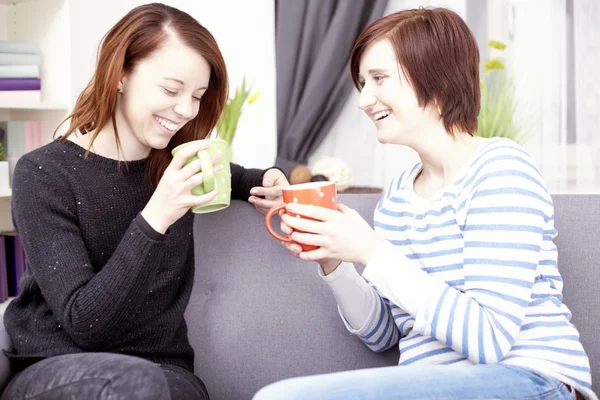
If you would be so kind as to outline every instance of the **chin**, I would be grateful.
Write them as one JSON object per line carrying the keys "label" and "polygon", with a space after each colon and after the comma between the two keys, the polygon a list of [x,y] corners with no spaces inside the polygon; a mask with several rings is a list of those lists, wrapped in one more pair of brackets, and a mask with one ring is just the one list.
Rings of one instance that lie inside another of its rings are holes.
{"label": "chin", "polygon": [[160,137],[153,137],[155,138],[151,138],[151,140],[147,141],[148,144],[152,149],[161,150],[167,147],[170,141],[170,138]]}
{"label": "chin", "polygon": [[377,131],[377,139],[379,143],[384,144],[391,144],[394,142],[395,136],[390,134],[390,132],[381,131]]}

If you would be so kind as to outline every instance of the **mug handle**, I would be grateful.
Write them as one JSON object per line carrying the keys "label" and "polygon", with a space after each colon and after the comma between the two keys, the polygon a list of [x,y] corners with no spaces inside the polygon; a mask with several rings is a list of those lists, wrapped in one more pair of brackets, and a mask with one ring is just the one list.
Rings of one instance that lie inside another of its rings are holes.
{"label": "mug handle", "polygon": [[274,214],[278,213],[278,212],[286,207],[286,203],[283,203],[270,209],[265,216],[265,221],[268,232],[275,238],[281,241],[288,242],[293,242],[290,238],[286,236],[285,237],[280,235],[272,228],[271,224],[271,220]]}
{"label": "mug handle", "polygon": [[203,182],[204,192],[208,193],[212,192],[215,188],[215,178],[212,160],[211,156],[207,150],[202,150],[197,154],[201,163],[201,167],[203,176]]}

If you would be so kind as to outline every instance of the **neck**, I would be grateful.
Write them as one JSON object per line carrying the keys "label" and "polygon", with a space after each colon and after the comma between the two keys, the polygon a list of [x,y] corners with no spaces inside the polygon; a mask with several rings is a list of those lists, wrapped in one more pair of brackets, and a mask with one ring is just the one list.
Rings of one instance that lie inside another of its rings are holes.
{"label": "neck", "polygon": [[423,165],[422,171],[420,177],[430,182],[435,186],[443,187],[450,183],[469,159],[476,153],[480,145],[485,139],[478,137],[472,137],[468,133],[458,132],[453,136],[449,135],[441,125],[441,129],[434,129],[425,134],[416,146],[411,146],[418,153]]}
{"label": "neck", "polygon": [[117,137],[111,120],[103,128],[98,131],[92,146],[90,148],[90,142],[96,131],[93,131],[88,134],[71,139],[71,140],[94,153],[104,157],[121,161],[133,161],[147,158],[150,153],[151,148],[141,143],[134,134],[130,126],[123,117],[117,108],[115,116],[119,137],[119,141],[120,147],[117,146]]}

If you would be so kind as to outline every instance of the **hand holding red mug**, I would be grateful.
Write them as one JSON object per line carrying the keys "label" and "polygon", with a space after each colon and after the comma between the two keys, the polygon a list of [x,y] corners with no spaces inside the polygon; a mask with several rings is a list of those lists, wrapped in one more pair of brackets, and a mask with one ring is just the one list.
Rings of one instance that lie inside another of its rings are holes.
{"label": "hand holding red mug", "polygon": [[[333,185],[335,191],[335,185],[331,182],[315,182],[306,184],[294,185],[283,189],[284,204],[270,210],[265,217],[267,228],[272,236],[284,242],[289,250],[295,253],[294,248],[296,242],[303,248],[298,257],[304,260],[313,261],[335,260],[360,263],[366,265],[386,242],[378,236],[364,219],[354,210],[342,204],[337,203],[337,196],[326,197],[330,191],[323,190]],[[281,217],[284,230],[291,232],[289,236],[282,236],[276,233],[271,226],[270,220],[273,215],[284,208],[286,212]],[[322,199],[316,199],[315,195]]]}

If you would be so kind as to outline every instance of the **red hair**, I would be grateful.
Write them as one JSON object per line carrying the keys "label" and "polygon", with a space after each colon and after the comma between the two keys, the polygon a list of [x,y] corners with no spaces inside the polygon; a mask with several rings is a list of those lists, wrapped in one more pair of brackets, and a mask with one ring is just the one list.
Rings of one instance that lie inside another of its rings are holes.
{"label": "red hair", "polygon": [[403,10],[375,21],[362,31],[357,39],[351,53],[350,71],[355,86],[360,90],[359,73],[359,65],[362,54],[374,42],[384,39],[389,40],[396,54],[397,60],[415,92],[421,107],[425,107],[432,101],[438,104],[446,131],[452,135],[458,130],[474,135],[477,129],[477,119],[480,108],[479,54],[476,39],[462,18],[453,11],[442,8],[424,9]]}
{"label": "red hair", "polygon": [[59,139],[63,141],[76,131],[84,133],[94,131],[90,144],[90,149],[98,133],[109,121],[113,124],[118,146],[119,138],[114,114],[117,100],[117,88],[122,77],[133,70],[138,63],[160,47],[166,40],[170,33],[174,33],[182,42],[194,49],[207,61],[211,68],[211,73],[208,88],[204,94],[200,103],[198,115],[179,130],[164,150],[153,149],[149,155],[148,174],[151,183],[156,187],[172,158],[170,151],[178,145],[193,140],[206,138],[215,126],[228,98],[228,80],[225,62],[216,42],[211,33],[188,14],[170,6],[156,3],[143,5],[133,9],[111,28],[103,39],[99,52],[96,70],[91,80],[78,98],[73,111],[63,122],[71,120],[70,129]]}

